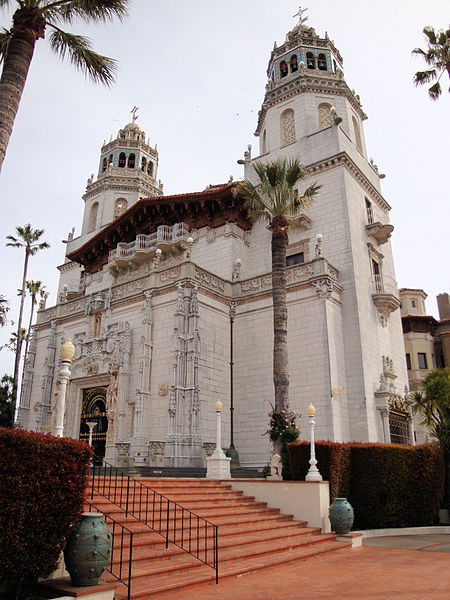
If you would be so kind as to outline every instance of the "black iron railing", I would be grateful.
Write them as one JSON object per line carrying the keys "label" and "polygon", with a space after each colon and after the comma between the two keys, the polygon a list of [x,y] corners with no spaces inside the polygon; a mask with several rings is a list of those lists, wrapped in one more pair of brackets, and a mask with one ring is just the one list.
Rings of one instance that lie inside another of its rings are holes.
{"label": "black iron railing", "polygon": [[[133,536],[133,532],[109,515],[103,514],[104,519],[110,530],[112,535],[112,546],[110,560],[106,568],[108,572],[128,589],[127,600],[131,598],[132,570]],[[85,502],[89,507],[91,511],[103,512],[93,503],[87,500]]]}
{"label": "black iron railing", "polygon": [[104,497],[125,511],[125,516],[130,515],[146,525],[165,539],[167,549],[169,542],[177,546],[214,570],[216,575],[216,583],[218,583],[219,566],[218,553],[218,526],[210,522],[156,491],[129,475],[125,475],[117,468],[110,465],[103,460],[103,465],[94,464],[91,468],[91,500],[95,492]]}

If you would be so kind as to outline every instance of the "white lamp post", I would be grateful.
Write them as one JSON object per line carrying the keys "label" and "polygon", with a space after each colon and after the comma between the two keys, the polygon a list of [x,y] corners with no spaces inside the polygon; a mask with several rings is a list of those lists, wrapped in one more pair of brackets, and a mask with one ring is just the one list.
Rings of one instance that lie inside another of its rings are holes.
{"label": "white lamp post", "polygon": [[215,479],[230,479],[231,477],[230,468],[231,458],[225,456],[221,444],[221,412],[224,404],[219,400],[215,403],[216,417],[216,447],[213,454],[206,459],[207,463],[207,473],[205,477]]}
{"label": "white lamp post", "polygon": [[315,441],[314,437],[315,415],[315,408],[311,402],[307,410],[309,419],[310,429],[310,459],[309,461],[310,467],[305,479],[307,481],[322,481],[322,477],[317,467],[317,462],[315,454]]}
{"label": "white lamp post", "polygon": [[92,445],[92,440],[93,430],[97,424],[97,422],[86,422],[86,424],[89,428],[89,438],[88,442],[91,447]]}
{"label": "white lamp post", "polygon": [[67,384],[71,376],[70,365],[75,351],[75,347],[69,338],[61,348],[61,355],[62,361],[59,373],[60,387],[56,410],[55,437],[63,437],[64,421],[66,394]]}

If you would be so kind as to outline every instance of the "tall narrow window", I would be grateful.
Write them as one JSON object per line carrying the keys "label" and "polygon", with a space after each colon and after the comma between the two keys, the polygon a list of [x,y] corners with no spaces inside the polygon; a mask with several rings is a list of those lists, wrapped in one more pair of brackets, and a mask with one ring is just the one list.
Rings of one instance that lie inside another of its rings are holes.
{"label": "tall narrow window", "polygon": [[110,154],[108,161],[108,165],[111,164],[112,166],[113,162],[113,154]]}
{"label": "tall narrow window", "polygon": [[147,174],[152,177],[153,175],[153,162],[149,160],[147,170]]}
{"label": "tall narrow window", "polygon": [[327,69],[327,63],[325,54],[322,53],[318,55],[318,69],[326,71]]}
{"label": "tall narrow window", "polygon": [[419,369],[427,369],[427,360],[426,353],[421,353],[419,352],[417,356],[418,356],[418,361]]}
{"label": "tall narrow window", "polygon": [[107,158],[105,157],[102,162],[102,172],[106,171],[107,165]]}
{"label": "tall narrow window", "polygon": [[406,360],[407,370],[411,370],[411,361],[410,354],[408,353],[406,353]]}
{"label": "tall narrow window", "polygon": [[320,129],[328,127],[332,125],[332,121],[331,106],[329,103],[321,103],[318,108],[319,116],[319,125]]}
{"label": "tall narrow window", "polygon": [[119,156],[119,160],[118,164],[119,168],[124,168],[126,165],[126,154],[123,152],[121,152]]}
{"label": "tall narrow window", "polygon": [[372,205],[370,201],[366,198],[365,199],[366,210],[367,220],[369,224],[372,224],[374,222]]}
{"label": "tall narrow window", "polygon": [[294,111],[291,109],[286,109],[281,115],[281,143],[283,146],[292,143],[296,140],[295,128]]}
{"label": "tall narrow window", "polygon": [[262,154],[264,154],[268,152],[267,143],[267,134],[265,129],[263,134],[262,141]]}
{"label": "tall narrow window", "polygon": [[310,69],[315,69],[315,58],[313,53],[311,52],[307,52],[306,57],[307,68]]}
{"label": "tall narrow window", "polygon": [[285,60],[282,60],[280,63],[280,72],[281,78],[286,77],[288,74],[288,68],[287,64]]}
{"label": "tall narrow window", "polygon": [[91,208],[90,212],[89,223],[89,227],[88,231],[90,232],[94,230],[95,230],[97,224],[98,206],[98,202],[94,202]]}
{"label": "tall narrow window", "polygon": [[290,59],[290,66],[291,72],[296,72],[298,69],[298,62],[297,55],[295,54],[293,54]]}
{"label": "tall narrow window", "polygon": [[147,161],[148,160],[144,157],[142,157],[141,165],[141,169],[144,173],[146,171]]}
{"label": "tall narrow window", "polygon": [[115,201],[114,212],[114,218],[116,218],[122,214],[127,208],[127,200],[124,198],[119,198]]}
{"label": "tall narrow window", "polygon": [[362,152],[362,144],[359,126],[357,120],[355,116],[352,116],[352,119],[355,136],[355,140],[357,148]]}
{"label": "tall narrow window", "polygon": [[134,169],[135,167],[135,154],[133,153],[131,153],[128,158],[128,168],[130,169]]}

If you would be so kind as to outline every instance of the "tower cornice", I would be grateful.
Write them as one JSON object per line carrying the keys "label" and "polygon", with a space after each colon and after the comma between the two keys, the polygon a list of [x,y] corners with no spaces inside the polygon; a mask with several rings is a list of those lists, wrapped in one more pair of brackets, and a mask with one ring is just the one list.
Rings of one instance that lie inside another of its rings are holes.
{"label": "tower cornice", "polygon": [[266,87],[266,91],[264,101],[258,116],[258,121],[255,136],[259,136],[261,132],[265,118],[268,109],[289,99],[299,94],[306,93],[318,93],[330,95],[337,95],[344,96],[350,103],[352,107],[362,120],[366,120],[367,116],[362,109],[361,105],[357,97],[348,86],[344,79],[341,71],[335,73],[315,71],[313,74],[305,69],[303,69],[293,77],[290,77],[276,83],[269,81]]}
{"label": "tower cornice", "polygon": [[138,169],[132,169],[120,168],[109,166],[107,171],[99,176],[97,180],[92,182],[87,185],[86,191],[82,198],[85,202],[90,199],[107,190],[140,192],[143,197],[150,196],[158,196],[162,195],[162,190],[158,185],[155,179]]}

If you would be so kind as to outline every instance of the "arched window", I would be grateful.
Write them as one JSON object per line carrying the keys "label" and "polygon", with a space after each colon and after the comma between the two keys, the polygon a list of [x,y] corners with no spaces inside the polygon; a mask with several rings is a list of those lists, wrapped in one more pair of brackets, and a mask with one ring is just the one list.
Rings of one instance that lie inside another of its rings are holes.
{"label": "arched window", "polygon": [[110,154],[108,161],[108,165],[111,164],[112,166],[113,162],[113,154]]}
{"label": "arched window", "polygon": [[142,157],[141,165],[141,169],[144,173],[146,171],[147,161],[148,160],[144,157]]}
{"label": "arched window", "polygon": [[133,169],[135,168],[135,154],[133,153],[131,153],[128,158],[128,168]]}
{"label": "arched window", "polygon": [[149,176],[153,176],[153,162],[149,161],[147,169],[147,173]]}
{"label": "arched window", "polygon": [[99,205],[98,202],[94,202],[91,208],[90,213],[89,222],[89,226],[88,231],[90,232],[96,229],[97,221],[98,209]]}
{"label": "arched window", "polygon": [[327,103],[321,103],[318,108],[319,116],[319,128],[322,129],[332,125],[331,105]]}
{"label": "arched window", "polygon": [[280,63],[280,70],[281,78],[286,77],[288,74],[288,68],[287,64],[285,60],[282,60]]}
{"label": "arched window", "polygon": [[106,170],[107,166],[107,158],[105,157],[102,162],[102,172],[104,172]]}
{"label": "arched window", "polygon": [[327,69],[327,63],[325,54],[322,53],[318,55],[318,69],[326,71]]}
{"label": "arched window", "polygon": [[298,69],[298,59],[296,54],[293,54],[290,59],[290,66],[291,72],[296,72]]}
{"label": "arched window", "polygon": [[281,115],[281,145],[283,146],[295,142],[296,139],[295,130],[294,111],[291,109],[286,109]]}
{"label": "arched window", "polygon": [[311,52],[307,52],[306,57],[307,68],[310,69],[315,69],[315,58],[313,53]]}
{"label": "arched window", "polygon": [[352,119],[355,136],[355,140],[357,148],[362,152],[363,151],[361,137],[359,127],[357,120],[355,116],[352,116]]}
{"label": "arched window", "polygon": [[124,198],[119,198],[115,201],[114,210],[114,218],[116,218],[120,216],[127,208],[127,200]]}
{"label": "arched window", "polygon": [[124,152],[121,152],[119,156],[119,160],[118,164],[119,168],[125,168],[126,164],[126,156]]}

